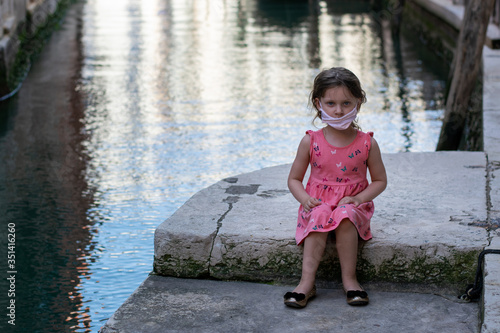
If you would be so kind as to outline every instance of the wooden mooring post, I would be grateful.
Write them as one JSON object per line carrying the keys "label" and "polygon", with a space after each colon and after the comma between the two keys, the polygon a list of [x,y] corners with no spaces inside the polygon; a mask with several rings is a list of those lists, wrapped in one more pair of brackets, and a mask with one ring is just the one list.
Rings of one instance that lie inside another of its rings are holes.
{"label": "wooden mooring post", "polygon": [[445,113],[440,135],[436,150],[457,150],[459,146],[464,130],[470,99],[475,86],[481,63],[482,53],[485,41],[487,29],[493,9],[495,0],[468,0],[463,19],[451,70],[452,77],[451,84],[445,108]]}

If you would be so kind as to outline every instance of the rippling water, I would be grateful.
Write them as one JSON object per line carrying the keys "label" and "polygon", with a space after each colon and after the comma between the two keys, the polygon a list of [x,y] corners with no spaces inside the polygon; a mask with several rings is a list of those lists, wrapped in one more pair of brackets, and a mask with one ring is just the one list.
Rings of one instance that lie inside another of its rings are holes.
{"label": "rippling water", "polygon": [[[346,66],[358,75],[367,93],[368,103],[363,106],[359,121],[364,130],[374,131],[383,152],[434,151],[441,124],[443,91],[447,68],[409,37],[394,39],[388,30],[382,27],[366,1],[297,1],[119,0],[89,0],[73,6],[70,13],[81,17],[74,34],[77,53],[71,80],[53,88],[44,78],[45,73],[58,70],[56,64],[43,65],[44,54],[34,68],[18,97],[1,105],[0,142],[0,211],[8,223],[16,223],[17,305],[17,331],[36,332],[96,332],[147,276],[152,269],[154,229],[194,193],[225,177],[273,165],[292,162],[298,143],[306,130],[312,127],[307,100],[312,81],[320,69],[336,66]],[[54,92],[70,91],[67,102]],[[0,285],[3,295],[8,287],[4,277]],[[48,52],[58,54],[52,40]],[[6,252],[6,239],[2,236],[1,251]],[[6,262],[0,262],[1,273],[7,271]],[[2,326],[10,329],[2,312]],[[68,107],[57,107],[58,103],[67,103]]]}

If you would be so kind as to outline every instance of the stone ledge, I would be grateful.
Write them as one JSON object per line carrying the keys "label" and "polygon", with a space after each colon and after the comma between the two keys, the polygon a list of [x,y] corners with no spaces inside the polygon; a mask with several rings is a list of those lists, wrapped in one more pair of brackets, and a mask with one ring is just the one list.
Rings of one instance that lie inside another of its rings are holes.
{"label": "stone ledge", "polygon": [[[386,191],[375,200],[376,211],[372,223],[373,239],[360,245],[359,264],[359,278],[364,281],[455,285],[460,288],[473,281],[477,256],[487,244],[488,233],[483,227],[486,222],[486,156],[480,152],[435,152],[431,153],[404,153],[383,155],[389,177],[389,185]],[[295,245],[294,238],[298,204],[287,189],[286,181],[290,165],[280,165],[222,180],[196,194],[171,217],[158,227],[155,234],[154,271],[160,275],[183,277],[209,277],[219,279],[277,282],[296,282],[301,275],[302,248]],[[318,274],[318,280],[339,280],[339,267],[333,240],[328,243]]]}
{"label": "stone ledge", "polygon": [[[460,4],[455,4],[450,0],[411,0],[435,15],[440,19],[459,31],[463,20],[465,9],[464,5]],[[485,45],[492,49],[498,49],[500,46],[500,28],[493,23],[489,23],[486,34]]]}

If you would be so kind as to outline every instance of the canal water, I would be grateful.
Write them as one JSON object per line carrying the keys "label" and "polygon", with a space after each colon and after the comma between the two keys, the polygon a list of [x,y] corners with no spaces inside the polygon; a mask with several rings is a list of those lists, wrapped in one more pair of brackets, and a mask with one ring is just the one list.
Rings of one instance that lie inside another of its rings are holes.
{"label": "canal water", "polygon": [[[2,222],[0,285],[2,315],[1,332],[96,332],[152,270],[154,230],[197,191],[225,177],[292,161],[298,144],[305,131],[313,127],[307,100],[313,78],[321,69],[336,66],[348,67],[359,76],[369,99],[359,114],[359,123],[364,130],[374,131],[383,153],[434,151],[440,129],[447,66],[427,51],[409,31],[396,38],[379,18],[388,14],[371,11],[368,1],[192,0],[88,0],[71,6],[64,22],[37,59],[19,93],[0,107],[0,211]],[[7,307],[15,300],[15,326],[10,325]],[[16,255],[13,262],[6,261],[8,250]]]}

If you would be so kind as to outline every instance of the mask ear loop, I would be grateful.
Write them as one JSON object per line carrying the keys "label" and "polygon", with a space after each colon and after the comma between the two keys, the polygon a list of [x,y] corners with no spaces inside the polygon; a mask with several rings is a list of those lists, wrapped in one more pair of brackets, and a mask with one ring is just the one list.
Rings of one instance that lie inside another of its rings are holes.
{"label": "mask ear loop", "polygon": [[[316,115],[318,119],[319,118],[322,122],[322,116],[321,118],[322,111],[321,113],[322,108],[321,101],[320,103],[319,98],[317,102],[317,103],[314,103],[314,107],[316,111]],[[319,104],[319,108],[318,109],[318,105],[316,104]]]}

